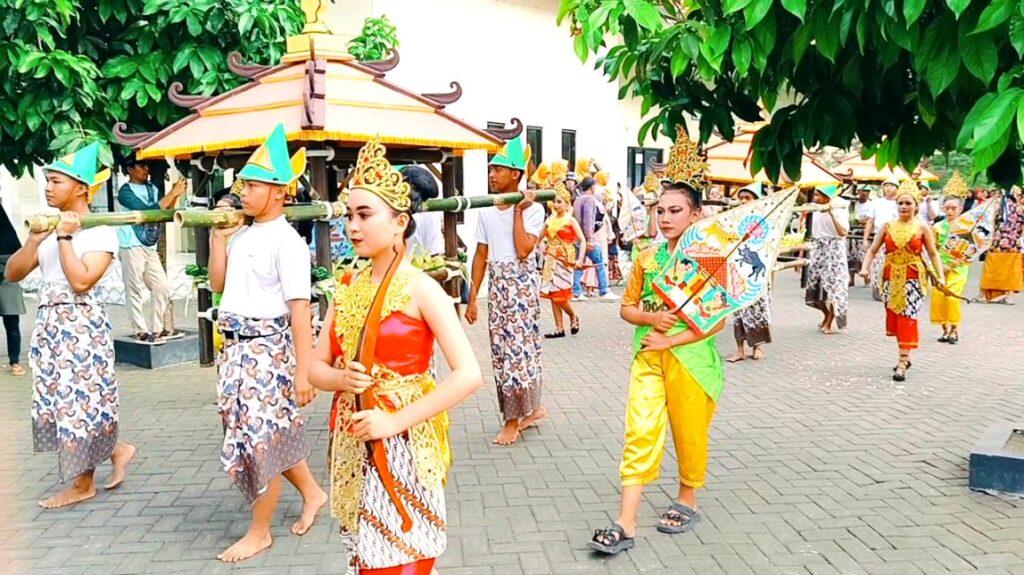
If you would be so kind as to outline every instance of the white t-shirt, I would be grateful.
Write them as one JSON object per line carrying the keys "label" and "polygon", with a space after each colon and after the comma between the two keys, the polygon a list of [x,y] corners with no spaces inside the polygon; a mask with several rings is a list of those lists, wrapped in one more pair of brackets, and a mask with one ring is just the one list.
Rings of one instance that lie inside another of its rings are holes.
{"label": "white t-shirt", "polygon": [[[116,254],[119,248],[118,235],[112,226],[98,226],[93,228],[81,229],[74,233],[71,242],[75,255],[80,259],[86,253],[102,252]],[[42,241],[37,251],[42,282],[61,284],[71,288],[60,262],[59,249],[57,237],[58,233],[54,232]]]}
{"label": "white t-shirt", "polygon": [[895,200],[886,199],[884,197],[873,200],[872,214],[874,225],[873,229],[875,234],[881,233],[885,226],[887,224],[898,219],[898,208]]}
{"label": "white t-shirt", "polygon": [[289,313],[288,300],[309,300],[311,296],[311,266],[309,249],[302,238],[282,215],[274,220],[262,223],[254,223],[236,233],[229,241],[226,275],[220,310],[253,319],[273,319]]}
{"label": "white t-shirt", "polygon": [[[517,259],[514,241],[514,206],[503,210],[494,207],[481,209],[479,214],[476,235],[476,242],[488,245],[488,262],[494,262],[513,259]],[[533,204],[524,211],[523,220],[525,232],[540,239],[545,223],[544,208],[538,204]]]}
{"label": "white t-shirt", "polygon": [[408,251],[413,254],[424,253],[432,255],[445,253],[444,237],[442,232],[443,212],[420,212],[413,214],[413,218],[416,223],[415,233],[410,237]]}
{"label": "white t-shirt", "polygon": [[869,198],[865,203],[855,202],[855,216],[858,221],[863,221],[872,217],[873,217],[873,208],[874,200]]}
{"label": "white t-shirt", "polygon": [[[834,238],[841,237],[833,219],[828,212],[820,212],[814,214],[812,218],[812,238],[816,239],[823,238]],[[850,231],[848,223],[849,213],[848,208],[838,206],[832,208],[831,212],[835,214],[835,218],[846,232]]]}
{"label": "white t-shirt", "polygon": [[[932,196],[921,201],[919,205],[918,212],[919,217],[923,223],[930,227],[934,223],[934,219],[940,215],[942,215],[941,208],[939,201]],[[929,203],[932,208],[932,217],[929,219],[928,210]]]}

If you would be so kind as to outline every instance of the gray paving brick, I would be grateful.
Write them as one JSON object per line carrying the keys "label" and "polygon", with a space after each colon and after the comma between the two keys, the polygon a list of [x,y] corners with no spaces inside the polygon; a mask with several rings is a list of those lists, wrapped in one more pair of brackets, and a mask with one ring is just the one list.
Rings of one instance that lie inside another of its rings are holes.
{"label": "gray paving brick", "polygon": [[[618,471],[631,330],[617,318],[617,306],[590,301],[579,306],[585,330],[578,336],[545,345],[547,422],[510,449],[489,444],[498,423],[491,386],[451,412],[454,462],[448,488],[449,548],[438,564],[443,575],[667,573],[800,574],[1024,573],[1024,502],[971,493],[966,488],[967,452],[990,422],[1019,417],[1024,401],[1011,384],[1020,377],[1015,352],[1024,347],[1024,307],[969,306],[960,346],[939,346],[934,328],[922,322],[922,341],[907,383],[898,385],[885,378],[896,355],[892,342],[881,335],[882,310],[861,287],[851,291],[850,326],[845,334],[825,339],[815,331],[816,313],[804,306],[793,275],[780,274],[774,300],[774,338],[766,360],[726,366],[727,383],[712,426],[707,489],[700,496],[706,519],[693,534],[671,537],[656,533],[652,526],[676,492],[674,451],[669,449],[662,464],[662,477],[647,489],[641,508],[638,546],[614,560],[596,556],[584,547],[594,528],[606,525],[618,513]],[[335,522],[324,514],[308,535],[298,540],[287,532],[302,502],[286,487],[274,524],[275,546],[255,560],[229,567],[214,556],[245,532],[250,509],[221,470],[213,370],[189,366],[153,372],[121,368],[122,437],[142,447],[127,484],[73,509],[47,512],[34,503],[57,488],[53,455],[32,454],[26,404],[30,380],[0,375],[0,417],[9,422],[10,450],[0,452],[0,483],[10,504],[0,511],[0,555],[22,552],[0,569],[52,573],[340,573],[346,560]],[[309,407],[313,473],[325,480],[327,401]],[[487,377],[491,374],[484,326],[467,330]],[[732,353],[731,335],[719,336],[719,351]],[[111,309],[115,324],[124,326],[124,311]]]}

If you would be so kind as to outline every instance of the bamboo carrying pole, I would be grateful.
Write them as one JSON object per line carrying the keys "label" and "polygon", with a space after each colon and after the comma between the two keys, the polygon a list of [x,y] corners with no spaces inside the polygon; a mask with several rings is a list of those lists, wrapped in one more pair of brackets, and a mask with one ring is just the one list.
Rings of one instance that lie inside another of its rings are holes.
{"label": "bamboo carrying pole", "polygon": [[[185,228],[232,227],[243,223],[245,215],[241,210],[182,210],[175,214],[174,222]],[[317,202],[312,204],[290,206],[284,207],[284,213],[287,220],[292,221],[327,220],[341,217],[346,211],[345,204],[341,202]]]}
{"label": "bamboo carrying pole", "polygon": [[[160,223],[173,221],[184,228],[230,227],[243,223],[244,215],[241,210],[195,210],[189,209],[173,210],[169,209],[87,214],[81,214],[82,227],[86,228],[104,225],[131,225],[147,223]],[[427,200],[419,211],[426,212],[448,211],[453,212],[502,205],[512,205],[523,200],[522,192],[470,197],[452,197]],[[343,202],[337,201],[290,206],[284,208],[285,217],[290,221],[329,220],[338,218],[345,214],[347,208]],[[55,229],[59,221],[59,214],[36,214],[26,219],[25,223],[31,233]],[[537,191],[536,202],[553,201],[556,192],[550,190]]]}
{"label": "bamboo carrying pole", "polygon": [[[167,209],[153,210],[82,214],[80,219],[83,228],[88,228],[106,225],[116,226],[121,225],[132,225],[150,223],[162,223],[172,221],[179,210]],[[25,219],[25,224],[29,231],[33,233],[47,231],[55,229],[59,222],[59,214],[35,214]]]}

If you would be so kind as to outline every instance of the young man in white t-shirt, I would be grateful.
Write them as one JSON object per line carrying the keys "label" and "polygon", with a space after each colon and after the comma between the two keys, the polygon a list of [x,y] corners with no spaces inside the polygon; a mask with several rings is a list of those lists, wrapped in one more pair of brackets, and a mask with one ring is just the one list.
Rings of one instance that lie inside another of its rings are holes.
{"label": "young man in white t-shirt", "polygon": [[[513,206],[502,206],[482,209],[479,214],[476,235],[477,246],[472,265],[472,284],[465,317],[471,325],[478,319],[478,291],[486,273],[489,279],[488,302],[488,320],[493,368],[499,404],[504,424],[493,443],[509,446],[519,440],[522,431],[538,423],[547,413],[541,402],[542,374],[540,318],[540,275],[532,257],[544,228],[544,211],[542,206],[533,202],[535,192],[526,190],[523,201]],[[508,142],[505,149],[491,160],[489,168],[489,182],[492,193],[516,193],[526,168],[526,154],[521,138]]]}
{"label": "young man in white t-shirt", "polygon": [[33,403],[32,410],[34,451],[57,451],[61,482],[73,480],[71,486],[54,496],[39,502],[40,507],[51,509],[79,503],[95,496],[94,471],[101,462],[111,458],[114,470],[105,487],[112,490],[124,481],[127,466],[137,450],[132,445],[118,442],[119,426],[119,394],[114,368],[114,350],[111,325],[101,301],[93,293],[93,289],[107,271],[118,248],[117,235],[110,226],[101,226],[81,229],[81,214],[89,214],[89,205],[95,192],[111,176],[108,169],[97,170],[99,143],[94,143],[45,167],[47,204],[62,211],[56,230],[32,233],[24,245],[8,260],[5,273],[7,281],[20,281],[38,266],[42,275],[35,329],[31,339],[30,361],[33,373]]}
{"label": "young man in white t-shirt", "polygon": [[305,436],[305,423],[298,408],[314,400],[316,393],[307,380],[312,348],[310,305],[311,269],[308,248],[298,232],[287,222],[283,213],[286,197],[295,195],[297,179],[305,169],[305,149],[289,159],[285,130],[280,123],[265,143],[257,149],[237,177],[245,183],[240,194],[244,214],[253,221],[249,226],[215,230],[211,237],[210,279],[213,292],[222,292],[217,321],[225,343],[218,361],[218,404],[225,430],[220,462],[252,505],[252,520],[245,536],[218,556],[224,562],[240,562],[261,552],[272,545],[270,529],[281,488],[281,474],[299,490],[304,500],[300,519],[292,525],[292,533],[303,536],[328,498],[312,476],[306,461],[309,451]]}
{"label": "young man in white t-shirt", "polygon": [[[875,199],[872,203],[871,216],[866,223],[862,245],[865,251],[869,247],[874,236],[880,233],[884,233],[885,225],[898,219],[898,211],[895,198],[899,188],[899,182],[893,178],[884,182],[882,186],[883,197]],[[873,298],[877,301],[882,301],[881,291],[880,291],[882,271],[884,266],[884,246],[878,255],[872,263],[872,284]]]}

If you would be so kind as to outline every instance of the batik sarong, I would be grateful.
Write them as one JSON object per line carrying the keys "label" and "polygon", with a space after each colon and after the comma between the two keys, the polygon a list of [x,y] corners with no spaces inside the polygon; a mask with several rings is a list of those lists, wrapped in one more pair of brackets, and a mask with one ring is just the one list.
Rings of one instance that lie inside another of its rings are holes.
{"label": "batik sarong", "polygon": [[29,362],[33,373],[32,415],[34,452],[57,451],[59,478],[62,483],[94,469],[102,462],[110,458],[117,442],[119,398],[114,366],[112,327],[104,308],[92,293],[76,294],[66,285],[46,283],[40,287],[36,322],[31,341]]}
{"label": "batik sarong", "polygon": [[250,504],[265,491],[270,480],[299,463],[308,456],[309,451],[304,434],[304,422],[296,402],[294,385],[295,355],[289,316],[266,320],[246,318],[223,312],[218,319],[218,325],[225,339],[218,363],[218,405],[225,433],[220,461]]}
{"label": "batik sarong", "polygon": [[488,297],[488,322],[490,337],[492,362],[500,409],[505,422],[528,416],[540,406],[542,378],[539,285],[539,277],[532,265],[532,260],[506,260],[488,263],[489,292]]}
{"label": "batik sarong", "polygon": [[753,347],[771,342],[771,294],[769,288],[760,296],[756,302],[733,316],[734,335],[737,342],[746,344]]}
{"label": "batik sarong", "polygon": [[805,304],[826,313],[834,311],[837,329],[844,329],[847,325],[848,291],[847,246],[844,238],[833,237],[816,238],[811,254],[808,269],[808,284],[805,294]]}

